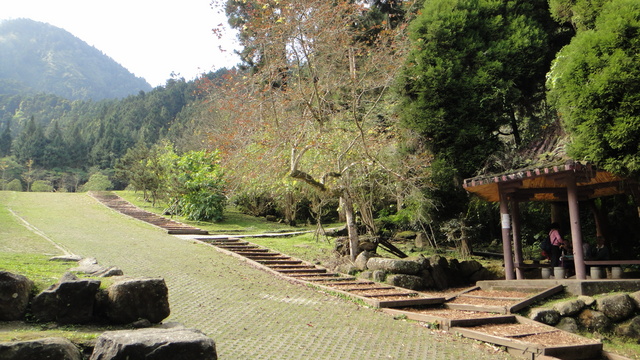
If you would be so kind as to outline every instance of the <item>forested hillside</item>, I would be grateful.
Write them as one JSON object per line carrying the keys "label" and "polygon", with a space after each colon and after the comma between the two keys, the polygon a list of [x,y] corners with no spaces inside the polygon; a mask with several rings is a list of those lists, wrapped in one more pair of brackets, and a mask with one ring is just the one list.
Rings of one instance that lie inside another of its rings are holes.
{"label": "forested hillside", "polygon": [[[147,93],[143,92],[121,99],[94,101],[74,101],[53,95],[40,94],[0,95],[0,162],[5,187],[9,182],[14,181],[14,189],[29,189],[34,181],[44,182],[50,190],[65,191],[78,191],[80,185],[87,181],[90,175],[98,172],[113,175],[117,160],[137,144],[151,145],[163,139],[172,139],[179,143],[181,134],[186,131],[191,131],[190,125],[203,110],[202,97],[198,89],[200,82],[221,76],[226,70],[211,74],[196,81],[187,82],[183,79],[169,79],[166,84]],[[127,185],[111,176],[112,186],[119,188]]]}
{"label": "forested hillside", "polygon": [[26,19],[0,21],[0,94],[15,94],[27,91],[38,93],[49,93],[72,100],[97,100],[113,98],[121,98],[143,91],[151,91],[151,86],[142,78],[137,78],[122,66],[98,50],[64,30],[48,24]]}
{"label": "forested hillside", "polygon": [[[174,213],[197,214],[231,200],[247,213],[273,216],[289,223],[334,220],[340,215],[347,223],[353,250],[361,235],[388,237],[402,228],[424,233],[432,244],[448,243],[469,252],[472,240],[489,243],[501,234],[495,206],[470,197],[461,187],[461,180],[483,173],[508,171],[529,166],[560,163],[569,159],[588,161],[610,171],[637,179],[640,161],[637,138],[640,131],[640,67],[636,57],[640,49],[640,3],[633,0],[431,0],[416,1],[378,0],[368,2],[305,0],[220,0],[213,3],[226,11],[230,25],[239,31],[243,67],[207,75],[193,82],[170,78],[166,86],[119,100],[92,102],[73,101],[51,96],[14,97],[6,95],[2,99],[0,137],[5,185],[16,180],[24,188],[62,169],[82,169],[85,182],[90,174],[100,173],[115,187],[134,186],[151,201],[166,202]],[[604,199],[593,206],[608,210],[611,228],[625,229],[638,222],[638,213],[630,198]],[[530,247],[544,235],[550,209],[544,205],[523,205],[523,236]],[[77,191],[67,179],[49,183],[57,190]],[[596,236],[585,230],[586,239]]]}

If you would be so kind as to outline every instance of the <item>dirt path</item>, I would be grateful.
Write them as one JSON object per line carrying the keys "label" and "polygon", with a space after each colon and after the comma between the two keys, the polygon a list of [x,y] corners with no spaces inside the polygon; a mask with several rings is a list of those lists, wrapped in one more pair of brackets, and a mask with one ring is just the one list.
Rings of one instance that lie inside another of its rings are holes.
{"label": "dirt path", "polygon": [[249,266],[237,259],[220,253],[211,247],[165,234],[163,231],[110,210],[85,194],[47,194],[21,193],[14,196],[0,196],[0,206],[5,206],[65,249],[79,255],[96,257],[102,265],[119,266],[128,276],[157,276],[165,278],[169,288],[172,313],[167,322],[177,322],[203,331],[215,339],[220,359],[458,359],[462,358],[489,359],[510,358],[505,353],[497,353],[488,346],[432,331],[415,323],[398,320],[373,309],[362,308],[348,301],[321,293],[303,286],[290,283]]}

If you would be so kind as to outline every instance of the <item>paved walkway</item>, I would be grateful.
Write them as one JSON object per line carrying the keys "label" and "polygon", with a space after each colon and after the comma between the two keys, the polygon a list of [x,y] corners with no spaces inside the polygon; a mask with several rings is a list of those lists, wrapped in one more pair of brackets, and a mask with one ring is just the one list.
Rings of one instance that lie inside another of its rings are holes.
{"label": "paved walkway", "polygon": [[[418,323],[399,320],[375,310],[361,307],[349,301],[322,293],[302,285],[290,283],[251,266],[236,258],[221,253],[209,246],[165,234],[160,230],[112,211],[85,194],[25,194],[8,201],[7,206],[48,237],[73,253],[97,258],[100,264],[119,267],[129,276],[163,277],[168,284],[172,315],[164,322],[178,322],[188,327],[200,329],[215,340],[220,359],[488,359],[510,358],[506,354],[492,350],[489,346],[428,329]],[[56,219],[49,218],[46,213],[58,213]],[[60,213],[65,221],[60,223]]]}

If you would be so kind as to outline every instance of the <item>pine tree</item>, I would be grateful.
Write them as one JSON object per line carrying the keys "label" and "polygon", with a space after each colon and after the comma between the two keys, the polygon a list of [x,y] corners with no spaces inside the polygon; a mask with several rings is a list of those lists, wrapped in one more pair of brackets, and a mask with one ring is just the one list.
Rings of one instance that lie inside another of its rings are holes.
{"label": "pine tree", "polygon": [[11,128],[11,120],[9,120],[5,123],[5,127],[0,135],[0,157],[5,157],[11,155],[11,145],[12,141]]}
{"label": "pine tree", "polygon": [[34,117],[32,116],[21,133],[17,137],[14,144],[13,153],[18,161],[21,163],[25,163],[29,160],[33,160],[33,166],[42,166],[44,163],[44,150],[47,144],[47,140],[41,127],[35,123]]}

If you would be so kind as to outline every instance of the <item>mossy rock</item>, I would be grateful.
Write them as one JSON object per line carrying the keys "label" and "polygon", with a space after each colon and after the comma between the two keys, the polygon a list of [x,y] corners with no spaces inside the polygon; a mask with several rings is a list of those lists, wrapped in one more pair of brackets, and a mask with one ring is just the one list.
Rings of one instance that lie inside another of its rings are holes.
{"label": "mossy rock", "polygon": [[404,232],[397,233],[394,237],[395,239],[402,240],[407,240],[414,239],[417,237],[417,233],[413,231],[402,231]]}

